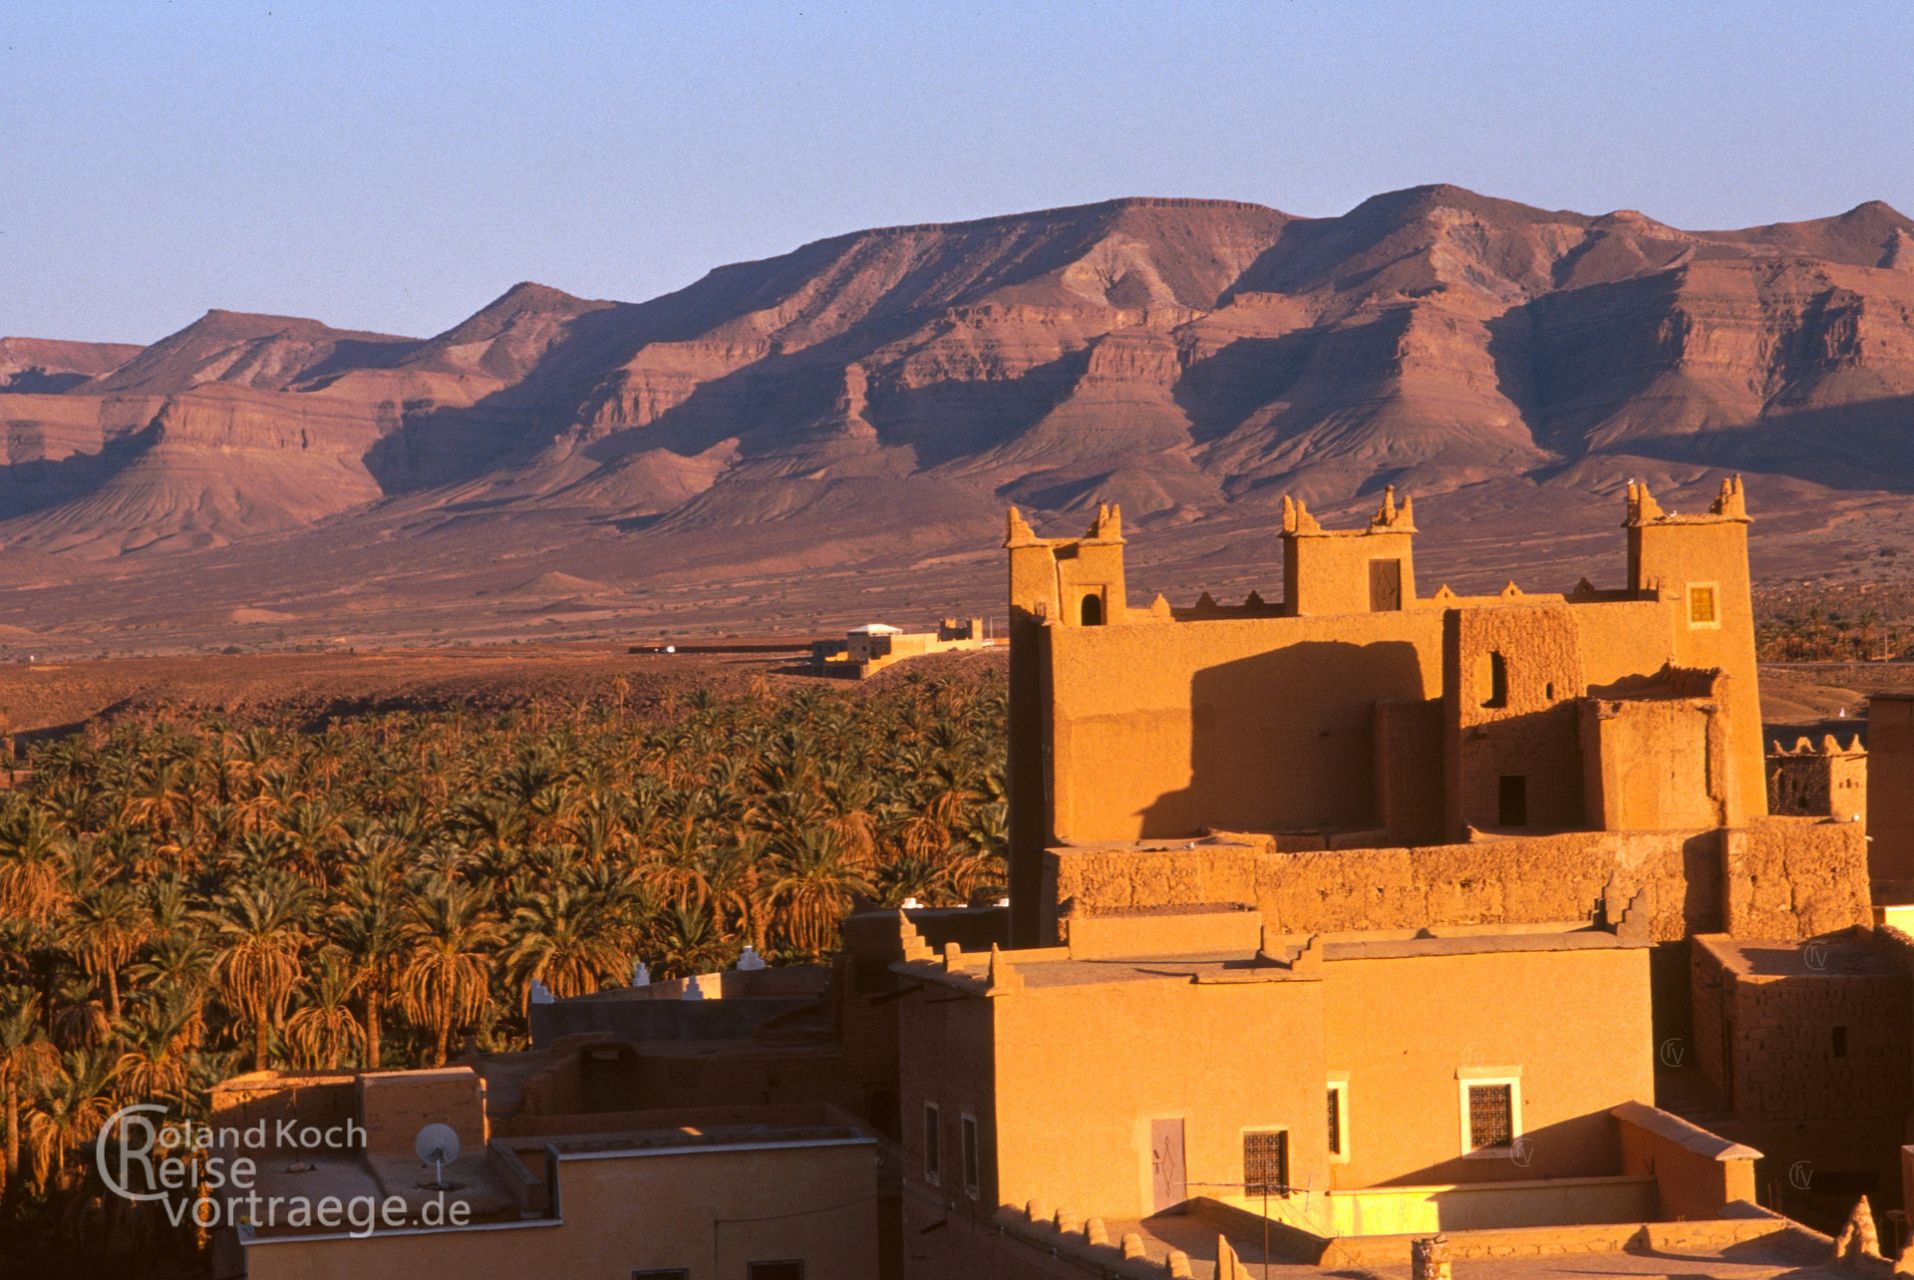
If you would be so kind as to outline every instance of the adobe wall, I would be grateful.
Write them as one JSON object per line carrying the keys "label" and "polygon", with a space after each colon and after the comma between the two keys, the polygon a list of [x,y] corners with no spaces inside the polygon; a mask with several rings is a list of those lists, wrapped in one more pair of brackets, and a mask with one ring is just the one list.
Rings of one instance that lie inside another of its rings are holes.
{"label": "adobe wall", "polygon": [[1373,564],[1394,562],[1397,571],[1391,575],[1401,607],[1408,607],[1415,598],[1412,533],[1371,526],[1365,529],[1285,533],[1283,540],[1286,609],[1297,616],[1366,614],[1371,608],[1371,576]]}
{"label": "adobe wall", "polygon": [[[1332,959],[1324,966],[1325,1065],[1348,1076],[1349,1159],[1330,1166],[1332,1188],[1351,1188],[1620,1174],[1623,1169],[1610,1109],[1625,1102],[1652,1100],[1654,1087],[1649,955],[1645,947],[1489,952],[1381,959]],[[1462,1158],[1462,1072],[1500,1073],[1520,1076],[1520,1131],[1529,1141],[1524,1165],[1508,1159]]]}
{"label": "adobe wall", "polygon": [[1710,705],[1695,699],[1661,698],[1621,700],[1591,699],[1581,704],[1581,736],[1585,791],[1590,801],[1587,823],[1603,830],[1658,830],[1712,827],[1724,821],[1727,781],[1720,763],[1725,749],[1722,719]]}
{"label": "adobe wall", "polygon": [[[1723,699],[1729,713],[1736,810],[1729,821],[1766,814],[1765,748],[1759,699],[1745,518],[1701,519],[1648,523],[1629,527],[1631,586],[1645,588],[1656,582],[1671,598],[1672,662],[1681,667],[1722,670],[1731,678]],[[1715,586],[1719,617],[1715,626],[1689,625],[1686,590],[1701,583]]]}
{"label": "adobe wall", "polygon": [[[1723,1053],[1732,1053],[1733,1110],[1739,1118],[1790,1122],[1866,1118],[1888,1121],[1897,1133],[1909,1107],[1914,990],[1908,975],[1820,973],[1803,977],[1736,975],[1724,970],[1704,947],[1695,947],[1697,1062],[1714,1087],[1726,1099]],[[1844,1055],[1835,1056],[1831,1035],[1838,1026],[1844,1033]]]}
{"label": "adobe wall", "polygon": [[1873,922],[1868,890],[1868,853],[1863,824],[1777,816],[1726,833],[1723,867],[1724,931],[1738,937],[1784,939],[1811,937]]}
{"label": "adobe wall", "polygon": [[1652,1175],[1656,1181],[1658,1215],[1664,1219],[1707,1220],[1723,1218],[1728,1207],[1739,1201],[1756,1203],[1755,1159],[1758,1153],[1752,1148],[1739,1148],[1673,1115],[1643,1104],[1616,1108],[1623,1172]]}
{"label": "adobe wall", "polygon": [[1014,699],[1019,723],[1043,717],[1034,754],[1046,740],[1050,838],[1080,841],[1185,836],[1210,828],[1274,831],[1377,828],[1377,757],[1392,741],[1377,738],[1378,702],[1418,703],[1445,697],[1443,627],[1462,629],[1475,647],[1500,645],[1518,703],[1505,711],[1482,712],[1475,670],[1461,671],[1449,696],[1470,703],[1468,750],[1484,763],[1471,765],[1471,821],[1493,826],[1493,791],[1500,760],[1530,772],[1532,825],[1577,822],[1582,811],[1574,712],[1560,705],[1590,689],[1625,688],[1660,671],[1672,654],[1672,603],[1653,600],[1522,606],[1518,601],[1457,609],[1417,607],[1398,612],[1180,622],[1136,621],[1123,627],[1034,627],[1028,635],[1044,650],[1026,696]]}
{"label": "adobe wall", "polygon": [[1152,1210],[1151,1119],[1182,1118],[1188,1195],[1237,1193],[1244,1178],[1242,1132],[1246,1129],[1288,1129],[1291,1184],[1322,1189],[1328,1179],[1322,983],[1311,982],[1207,983],[1169,980],[1031,988],[986,1001],[995,1018],[997,1200],[1015,1205],[1034,1197],[1087,1214],[1139,1218]]}
{"label": "adobe wall", "polygon": [[1141,623],[1105,628],[1049,627],[1037,634],[1045,650],[1046,696],[1016,704],[1015,719],[1036,718],[1047,704],[1050,827],[1057,839],[1084,841],[1191,835],[1208,827],[1270,831],[1375,826],[1375,703],[1379,700],[1420,702],[1440,692],[1442,614],[1434,609],[1321,618],[1275,618]]}
{"label": "adobe wall", "polygon": [[1870,851],[1872,877],[1878,881],[1914,881],[1914,695],[1877,695],[1869,700],[1867,723],[1868,740],[1867,827],[1873,841]]}
{"label": "adobe wall", "polygon": [[278,1124],[291,1121],[296,1129],[310,1126],[333,1131],[360,1118],[355,1077],[352,1073],[298,1074],[263,1071],[230,1079],[215,1085],[210,1094],[210,1124],[217,1129],[230,1127],[244,1129],[263,1122],[269,1145],[265,1151],[282,1155],[275,1142]]}
{"label": "adobe wall", "polygon": [[1836,817],[1845,820],[1867,814],[1868,759],[1856,736],[1851,748],[1843,749],[1830,734],[1818,746],[1801,737],[1792,749],[1771,749],[1767,758],[1770,813],[1800,816]]}
{"label": "adobe wall", "polygon": [[467,1066],[424,1071],[363,1072],[358,1078],[358,1103],[369,1152],[378,1153],[412,1153],[418,1132],[427,1124],[444,1123],[456,1130],[465,1151],[480,1151],[488,1139],[484,1080]]}
{"label": "adobe wall", "polygon": [[[1218,842],[1139,849],[1120,847],[1057,848],[1046,851],[1046,902],[1053,905],[1055,926],[1067,930],[1070,916],[1122,909],[1231,903],[1253,906],[1277,933],[1325,933],[1467,924],[1517,924],[1585,920],[1605,901],[1612,921],[1638,893],[1646,893],[1652,939],[1676,942],[1692,933],[1723,931],[1751,937],[1800,938],[1870,922],[1860,826],[1779,817],[1733,832],[1573,832],[1531,837],[1492,837],[1465,844],[1280,852],[1267,836],[1219,836]],[[1735,906],[1724,918],[1724,896]]]}
{"label": "adobe wall", "polygon": [[[1499,790],[1503,777],[1523,780],[1525,819],[1511,825],[1558,829],[1583,825],[1583,772],[1580,767],[1578,713],[1573,701],[1581,693],[1582,669],[1578,631],[1565,604],[1522,606],[1513,602],[1497,607],[1449,610],[1445,615],[1444,706],[1448,739],[1445,752],[1447,829],[1456,838],[1468,827],[1501,828]],[[1502,672],[1499,689],[1491,671]]]}
{"label": "adobe wall", "polygon": [[[250,1280],[329,1280],[341,1276],[621,1276],[649,1268],[687,1268],[695,1275],[743,1276],[750,1261],[802,1259],[807,1275],[878,1280],[876,1160],[871,1145],[740,1151],[688,1151],[650,1158],[567,1159],[559,1165],[558,1200],[562,1217],[482,1228],[315,1239],[284,1238],[249,1244],[244,1253]],[[779,1206],[780,1215],[768,1218],[766,1205]]]}
{"label": "adobe wall", "polygon": [[1161,849],[1093,848],[1048,850],[1059,923],[1066,929],[1072,916],[1116,909],[1239,902],[1256,908],[1278,934],[1330,933],[1468,924],[1519,924],[1587,920],[1606,898],[1616,914],[1640,891],[1649,893],[1652,937],[1667,942],[1719,927],[1719,834],[1703,831],[1664,833],[1576,832],[1534,837],[1494,837],[1460,845],[1279,852],[1265,839],[1244,835],[1242,844],[1167,845]]}

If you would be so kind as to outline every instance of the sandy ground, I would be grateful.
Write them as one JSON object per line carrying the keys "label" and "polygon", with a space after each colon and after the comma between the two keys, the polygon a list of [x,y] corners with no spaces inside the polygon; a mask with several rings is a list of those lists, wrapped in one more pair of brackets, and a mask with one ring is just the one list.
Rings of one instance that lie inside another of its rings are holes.
{"label": "sandy ground", "polygon": [[974,678],[1005,663],[1004,653],[935,656],[904,663],[862,684],[804,675],[793,655],[633,654],[611,646],[549,645],[346,652],[175,656],[0,665],[0,712],[9,731],[27,739],[65,732],[95,717],[129,713],[168,704],[243,717],[254,714],[288,715],[307,723],[368,711],[440,707],[462,702],[480,709],[501,709],[541,698],[571,701],[610,698],[619,676],[628,682],[627,705],[637,711],[659,706],[697,687],[732,696],[758,686],[879,689],[915,670],[928,677]]}
{"label": "sandy ground", "polygon": [[[307,722],[373,710],[436,707],[462,702],[484,709],[520,705],[537,697],[570,700],[610,697],[614,679],[624,677],[633,709],[655,706],[697,687],[723,694],[741,693],[756,685],[845,687],[845,682],[806,676],[791,654],[631,654],[622,645],[550,644],[311,652],[220,654],[0,663],[0,715],[7,730],[29,738],[70,729],[94,717],[137,711],[167,703],[233,715],[286,714]],[[1771,664],[1762,668],[1762,706],[1771,734],[1864,731],[1866,696],[1877,691],[1914,691],[1914,663]],[[861,687],[880,687],[909,673],[967,678],[1004,666],[1008,656],[1001,650],[989,654],[940,656],[901,664]]]}

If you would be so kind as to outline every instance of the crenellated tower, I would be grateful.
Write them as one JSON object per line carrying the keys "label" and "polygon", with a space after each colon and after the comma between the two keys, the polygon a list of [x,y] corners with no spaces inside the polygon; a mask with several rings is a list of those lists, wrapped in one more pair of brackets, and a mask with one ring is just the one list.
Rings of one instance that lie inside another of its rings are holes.
{"label": "crenellated tower", "polygon": [[1299,616],[1391,611],[1405,609],[1415,598],[1412,539],[1415,533],[1412,500],[1406,495],[1398,506],[1393,485],[1386,487],[1383,502],[1364,529],[1325,530],[1300,499],[1283,498],[1283,530],[1286,612]]}
{"label": "crenellated tower", "polygon": [[[1123,624],[1130,620],[1125,587],[1120,506],[1101,503],[1088,532],[1081,538],[1040,538],[1014,506],[1008,510],[1005,546],[1008,562],[1010,696],[1013,706],[1036,707],[1043,704],[1043,674],[1037,636],[1044,625],[1075,627]],[[1045,828],[1043,724],[1033,716],[1012,716],[1008,748],[1009,818],[1009,872],[1013,945],[1037,945],[1043,850],[1053,834]]]}
{"label": "crenellated tower", "polygon": [[1628,586],[1635,593],[1679,600],[1671,648],[1672,662],[1682,667],[1719,670],[1727,677],[1728,749],[1733,762],[1730,822],[1767,813],[1765,754],[1760,711],[1747,540],[1749,523],[1740,476],[1725,477],[1709,510],[1691,516],[1665,511],[1642,482],[1627,485],[1626,515]]}

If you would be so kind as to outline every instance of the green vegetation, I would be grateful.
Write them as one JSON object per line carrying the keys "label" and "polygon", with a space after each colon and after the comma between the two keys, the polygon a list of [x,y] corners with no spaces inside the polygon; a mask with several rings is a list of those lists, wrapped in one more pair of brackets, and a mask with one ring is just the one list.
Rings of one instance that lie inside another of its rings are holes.
{"label": "green vegetation", "polygon": [[1880,609],[1869,604],[1849,612],[1837,603],[1828,608],[1819,603],[1788,609],[1756,621],[1757,657],[1763,662],[1832,662],[1906,660],[1910,655],[1911,636],[1907,627],[1884,621]]}
{"label": "green vegetation", "polygon": [[775,961],[818,959],[833,948],[838,921],[856,902],[961,901],[1002,885],[1005,688],[1000,674],[976,684],[905,679],[881,691],[689,696],[650,720],[626,714],[623,681],[588,705],[539,704],[488,717],[461,710],[368,716],[309,730],[270,721],[242,726],[167,712],[90,728],[35,752],[30,777],[0,800],[0,1174],[15,1223],[72,1221],[90,1192],[90,1142],[107,1112],[129,1101],[166,1101],[178,1114],[203,1117],[208,1087],[243,1069],[424,1066],[445,1061],[469,1038],[487,1051],[525,1044],[525,1004],[535,979],[562,997],[626,983],[637,959],[662,978],[727,966],[748,942]]}

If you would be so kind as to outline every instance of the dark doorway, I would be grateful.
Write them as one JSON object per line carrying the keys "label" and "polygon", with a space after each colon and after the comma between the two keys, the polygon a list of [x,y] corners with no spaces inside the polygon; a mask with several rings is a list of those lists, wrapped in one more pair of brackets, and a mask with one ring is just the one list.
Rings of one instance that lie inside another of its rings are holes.
{"label": "dark doorway", "polygon": [[1502,775],[1499,780],[1498,796],[1499,824],[1505,827],[1516,827],[1527,826],[1526,775]]}
{"label": "dark doorway", "polygon": [[1097,626],[1103,624],[1103,602],[1099,595],[1093,593],[1084,595],[1081,604],[1080,616],[1081,626]]}
{"label": "dark doorway", "polygon": [[1369,590],[1371,611],[1399,611],[1402,607],[1401,561],[1397,559],[1373,559],[1369,562]]}

